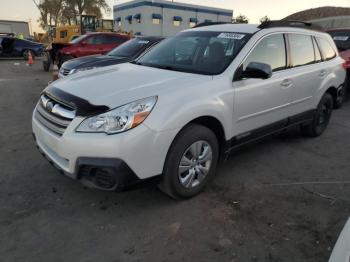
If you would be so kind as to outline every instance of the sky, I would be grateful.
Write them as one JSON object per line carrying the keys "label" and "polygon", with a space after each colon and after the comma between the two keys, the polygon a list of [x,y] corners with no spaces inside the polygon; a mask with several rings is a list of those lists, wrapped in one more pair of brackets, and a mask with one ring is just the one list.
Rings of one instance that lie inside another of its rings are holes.
{"label": "sky", "polygon": [[[283,18],[289,15],[302,10],[324,6],[335,6],[350,7],[350,0],[174,0],[177,2],[184,2],[190,4],[206,5],[207,6],[218,7],[233,10],[235,16],[242,14],[246,15],[249,19],[249,23],[258,23],[260,18],[266,15],[275,20]],[[37,21],[39,17],[39,13],[32,0],[0,0],[2,2],[0,10],[0,20],[15,20],[30,21],[32,31],[43,31],[39,27]],[[114,4],[127,2],[127,0],[105,0],[112,7]],[[112,13],[108,16],[106,13],[106,18],[112,18]]]}

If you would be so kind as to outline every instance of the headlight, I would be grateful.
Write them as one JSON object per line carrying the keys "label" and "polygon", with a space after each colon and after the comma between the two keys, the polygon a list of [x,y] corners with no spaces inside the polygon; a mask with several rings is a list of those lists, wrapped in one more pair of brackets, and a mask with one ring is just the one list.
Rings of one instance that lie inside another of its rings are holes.
{"label": "headlight", "polygon": [[99,133],[116,134],[133,128],[137,126],[143,122],[151,112],[155,105],[157,100],[156,96],[135,101],[117,108],[105,113],[92,117],[85,119],[78,127],[76,131],[78,132]]}

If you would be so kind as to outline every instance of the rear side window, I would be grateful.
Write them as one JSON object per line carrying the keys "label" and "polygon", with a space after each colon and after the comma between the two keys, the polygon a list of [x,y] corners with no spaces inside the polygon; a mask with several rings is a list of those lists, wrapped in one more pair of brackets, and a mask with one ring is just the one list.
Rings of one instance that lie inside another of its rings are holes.
{"label": "rear side window", "polygon": [[270,65],[273,71],[277,71],[282,70],[286,68],[286,51],[284,37],[282,34],[275,34],[266,37],[258,43],[258,44],[249,55],[243,64],[243,70],[245,70],[249,63],[254,62],[264,63]]}
{"label": "rear side window", "polygon": [[109,43],[120,44],[124,43],[125,42],[129,40],[125,37],[117,36],[108,36],[109,42]]}
{"label": "rear side window", "polygon": [[330,60],[336,57],[336,53],[329,42],[325,39],[321,38],[317,38],[317,41],[320,47],[322,55],[324,60]]}
{"label": "rear side window", "polygon": [[100,36],[92,36],[90,37],[85,41],[89,44],[94,45],[98,45],[103,44],[102,39],[102,37]]}
{"label": "rear side window", "polygon": [[306,65],[313,64],[315,61],[315,57],[314,50],[313,41],[311,36],[295,34],[289,34],[288,36],[289,40],[291,56],[291,60],[293,67],[303,66]]}

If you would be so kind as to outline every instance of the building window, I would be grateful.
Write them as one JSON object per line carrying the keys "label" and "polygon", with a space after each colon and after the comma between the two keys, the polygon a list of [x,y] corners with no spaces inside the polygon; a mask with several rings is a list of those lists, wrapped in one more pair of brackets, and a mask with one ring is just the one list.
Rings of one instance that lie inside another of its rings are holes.
{"label": "building window", "polygon": [[135,14],[133,18],[136,20],[136,23],[141,23],[141,14],[139,13],[140,14]]}
{"label": "building window", "polygon": [[196,18],[190,18],[190,20],[189,24],[190,28],[191,28],[197,25],[198,21],[198,19]]}
{"label": "building window", "polygon": [[161,14],[152,14],[152,23],[155,24],[159,24],[157,25],[161,24],[162,16]]}
{"label": "building window", "polygon": [[130,15],[126,17],[125,20],[127,20],[129,24],[132,24],[132,15]]}
{"label": "building window", "polygon": [[182,21],[182,17],[178,16],[174,16],[173,19],[173,25],[176,27],[180,26]]}
{"label": "building window", "polygon": [[122,26],[121,25],[121,17],[117,17],[115,20],[115,25],[118,27]]}

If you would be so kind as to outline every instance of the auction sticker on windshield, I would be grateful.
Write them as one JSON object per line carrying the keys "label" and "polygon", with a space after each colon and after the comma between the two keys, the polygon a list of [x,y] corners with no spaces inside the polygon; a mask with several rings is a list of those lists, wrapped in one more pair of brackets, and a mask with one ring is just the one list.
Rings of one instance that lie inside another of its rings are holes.
{"label": "auction sticker on windshield", "polygon": [[244,38],[245,36],[245,34],[231,33],[222,33],[217,37],[220,38],[231,39],[240,40]]}

